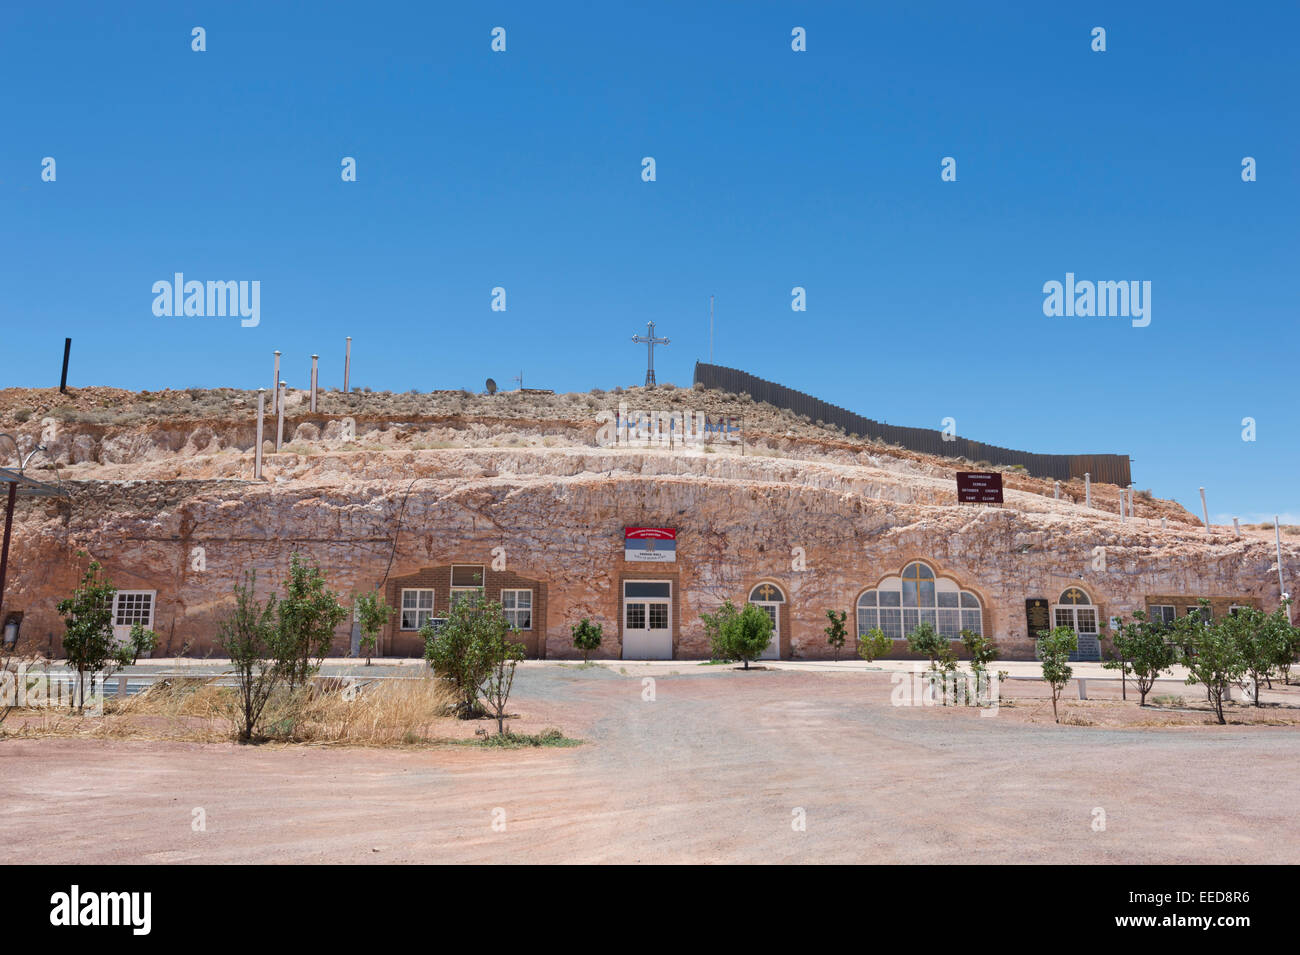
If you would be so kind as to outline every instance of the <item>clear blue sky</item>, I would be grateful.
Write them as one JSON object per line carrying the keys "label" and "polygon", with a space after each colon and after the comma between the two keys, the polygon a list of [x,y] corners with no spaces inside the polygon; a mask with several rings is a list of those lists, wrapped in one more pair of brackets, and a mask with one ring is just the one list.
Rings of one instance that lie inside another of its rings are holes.
{"label": "clear blue sky", "polygon": [[[0,273],[5,385],[57,385],[63,336],[74,337],[71,383],[141,388],[268,384],[273,349],[284,351],[289,383],[305,387],[311,352],[322,353],[322,383],[340,385],[344,335],[354,336],[353,383],[380,389],[481,388],[486,377],[567,391],[641,383],[645,351],[628,340],[653,319],[673,343],[657,352],[659,380],[685,384],[708,349],[708,295],[717,295],[715,359],[895,424],[935,427],[952,415],[962,436],[1032,451],[1131,453],[1136,484],[1199,509],[1197,486],[1207,486],[1212,515],[1300,519],[1296,392],[1300,16],[1295,4],[656,3],[652,4],[63,3],[6,5],[0,16]],[[1042,285],[1069,272],[1082,279],[1151,281],[1153,321],[1044,317]],[[154,317],[152,285],[180,271],[189,279],[261,281],[261,320]],[[356,157],[358,182],[340,180],[341,157]],[[939,181],[943,156],[957,159],[957,182]],[[791,52],[792,27],[806,27],[808,52]],[[1256,157],[1258,182],[1241,182],[1242,157]],[[507,288],[507,312],[490,311],[492,287]],[[792,287],[807,288],[807,312],[790,311]],[[641,181],[641,157],[656,157],[657,182]],[[1090,50],[1092,27],[1107,28],[1107,52]],[[207,52],[191,51],[192,27],[207,29]],[[494,26],[506,28],[507,52],[489,50]],[[56,158],[57,181],[40,181],[44,156]],[[1257,442],[1240,439],[1245,416],[1257,419]]]}

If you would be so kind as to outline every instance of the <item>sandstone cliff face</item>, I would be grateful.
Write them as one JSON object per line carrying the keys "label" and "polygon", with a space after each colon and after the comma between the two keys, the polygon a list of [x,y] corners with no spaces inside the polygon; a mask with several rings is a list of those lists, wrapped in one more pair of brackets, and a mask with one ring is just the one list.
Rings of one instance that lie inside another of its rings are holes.
{"label": "sandstone cliff face", "polygon": [[[1277,604],[1277,566],[1272,540],[1171,521],[1163,530],[1157,515],[1186,515],[1175,504],[1139,501],[1137,521],[1052,498],[1050,483],[1010,479],[1005,508],[954,505],[950,465],[861,448],[810,446],[768,435],[755,452],[582,447],[394,450],[331,437],[328,422],[299,421],[296,440],[318,442],[303,453],[267,454],[263,481],[252,481],[252,455],[212,436],[189,434],[179,450],[159,454],[160,442],[118,464],[101,436],[90,444],[91,463],[60,472],[70,498],[20,504],[4,609],[24,611],[23,637],[56,652],[62,627],[53,606],[72,590],[83,564],[74,555],[81,548],[102,561],[118,588],[156,590],[160,654],[211,652],[216,615],[229,606],[231,585],[247,570],[257,570],[260,588],[279,584],[294,550],[318,559],[334,588],[349,595],[422,568],[456,562],[491,563],[501,547],[509,570],[548,582],[549,610],[543,626],[547,656],[572,656],[568,626],[584,614],[605,625],[604,656],[619,656],[619,577],[631,569],[623,563],[624,526],[674,526],[678,532],[678,562],[655,569],[675,571],[679,593],[676,656],[707,656],[700,616],[728,598],[740,604],[758,580],[776,581],[788,596],[790,651],[796,657],[829,657],[822,629],[828,607],[851,612],[859,592],[920,557],[982,598],[985,630],[997,637],[1008,657],[1032,656],[1023,609],[1026,597],[1055,598],[1070,585],[1083,585],[1103,618],[1143,608],[1147,594],[1227,595],[1255,599],[1268,610]],[[1300,546],[1287,543],[1283,569],[1289,584],[1300,569]],[[58,453],[75,458],[76,429],[64,429]],[[1095,488],[1099,504],[1117,490]],[[347,626],[337,636],[340,651],[347,646]]]}

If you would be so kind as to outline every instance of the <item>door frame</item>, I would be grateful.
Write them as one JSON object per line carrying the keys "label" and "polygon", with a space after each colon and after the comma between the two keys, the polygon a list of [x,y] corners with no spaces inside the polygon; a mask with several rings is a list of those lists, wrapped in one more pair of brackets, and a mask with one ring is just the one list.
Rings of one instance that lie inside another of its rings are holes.
{"label": "door frame", "polygon": [[[627,654],[627,635],[629,631],[627,624],[627,608],[630,603],[638,603],[645,604],[647,608],[646,619],[649,623],[649,605],[665,605],[667,614],[667,625],[664,631],[668,640],[668,653],[666,657],[653,657],[648,659],[673,659],[675,650],[673,601],[675,597],[674,580],[669,578],[648,578],[628,577],[620,581],[620,601],[619,614],[621,654],[621,659],[630,659]],[[642,583],[667,584],[669,590],[668,595],[651,597],[627,597],[627,584]],[[643,630],[630,631],[639,634],[650,634],[656,632],[647,627]],[[635,659],[646,659],[644,656]]]}

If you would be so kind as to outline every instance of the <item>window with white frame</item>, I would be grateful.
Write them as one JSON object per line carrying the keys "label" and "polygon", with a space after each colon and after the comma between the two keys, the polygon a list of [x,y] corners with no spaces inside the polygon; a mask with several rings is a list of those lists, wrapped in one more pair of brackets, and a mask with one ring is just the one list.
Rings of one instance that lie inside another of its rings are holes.
{"label": "window with white frame", "polygon": [[922,622],[928,622],[943,636],[951,640],[959,639],[962,629],[982,634],[981,602],[975,594],[961,588],[953,579],[937,576],[927,564],[917,561],[907,565],[900,576],[885,578],[876,588],[863,592],[857,603],[857,624],[859,640],[871,629],[878,628],[890,639],[903,639]]}
{"label": "window with white frame", "polygon": [[401,593],[401,614],[400,629],[404,631],[411,631],[418,630],[430,622],[433,616],[434,604],[434,589],[404,588]]}
{"label": "window with white frame", "polygon": [[1210,607],[1203,607],[1199,605],[1185,607],[1185,615],[1190,616],[1199,615],[1203,623],[1209,625],[1214,621]]}
{"label": "window with white frame", "polygon": [[503,612],[511,627],[517,630],[532,630],[531,623],[533,593],[532,589],[502,589],[501,594],[501,603]]}
{"label": "window with white frame", "polygon": [[1149,607],[1148,618],[1151,622],[1166,625],[1172,625],[1176,618],[1176,609],[1174,605],[1152,605]]}
{"label": "window with white frame", "polygon": [[115,595],[113,603],[113,626],[130,627],[138,623],[147,629],[152,628],[155,591],[134,591],[118,590]]}
{"label": "window with white frame", "polygon": [[1054,627],[1068,627],[1074,630],[1076,634],[1098,635],[1097,612],[1086,592],[1077,587],[1071,587],[1061,594],[1059,601],[1053,608]]}
{"label": "window with white frame", "polygon": [[483,565],[453,565],[451,571],[450,605],[454,607],[462,600],[476,601],[482,598],[484,585]]}

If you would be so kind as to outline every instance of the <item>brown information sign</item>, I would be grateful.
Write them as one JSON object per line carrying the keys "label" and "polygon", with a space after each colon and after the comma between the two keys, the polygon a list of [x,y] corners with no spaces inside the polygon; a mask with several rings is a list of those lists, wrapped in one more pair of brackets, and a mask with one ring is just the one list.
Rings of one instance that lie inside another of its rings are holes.
{"label": "brown information sign", "polygon": [[998,472],[956,472],[958,503],[1003,503],[1002,475]]}
{"label": "brown information sign", "polygon": [[1048,601],[1044,598],[1025,599],[1025,608],[1027,628],[1027,635],[1032,639],[1037,639],[1040,631],[1050,630]]}

